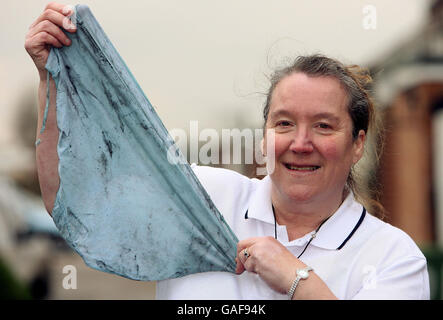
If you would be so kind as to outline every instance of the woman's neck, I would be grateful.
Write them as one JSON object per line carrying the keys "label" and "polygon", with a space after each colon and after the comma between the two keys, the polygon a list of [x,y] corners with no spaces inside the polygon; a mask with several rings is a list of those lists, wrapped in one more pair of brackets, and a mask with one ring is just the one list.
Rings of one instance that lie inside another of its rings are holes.
{"label": "woman's neck", "polygon": [[288,233],[289,241],[299,238],[310,232],[314,231],[322,222],[335,213],[347,196],[348,192],[345,192],[341,195],[332,196],[327,199],[322,199],[322,201],[309,201],[301,203],[290,199],[284,199],[272,191],[272,202],[275,211],[276,221],[279,225],[285,225]]}

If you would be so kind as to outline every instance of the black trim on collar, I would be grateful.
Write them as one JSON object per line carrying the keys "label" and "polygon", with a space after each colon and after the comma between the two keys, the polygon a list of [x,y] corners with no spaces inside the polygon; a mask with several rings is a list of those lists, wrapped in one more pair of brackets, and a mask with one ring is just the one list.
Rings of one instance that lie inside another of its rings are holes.
{"label": "black trim on collar", "polygon": [[[360,226],[364,219],[366,214],[366,210],[364,206],[362,212],[362,213],[359,219],[359,220],[351,232],[348,236],[344,241],[336,250],[341,250],[348,241],[353,235],[355,232]],[[247,219],[248,219],[248,210],[246,210],[244,218]]]}
{"label": "black trim on collar", "polygon": [[359,227],[363,221],[366,214],[366,210],[364,206],[363,209],[363,210],[358,222],[357,223],[354,228],[348,236],[344,241],[336,250],[339,250],[343,248],[343,247],[353,235],[355,232]]}

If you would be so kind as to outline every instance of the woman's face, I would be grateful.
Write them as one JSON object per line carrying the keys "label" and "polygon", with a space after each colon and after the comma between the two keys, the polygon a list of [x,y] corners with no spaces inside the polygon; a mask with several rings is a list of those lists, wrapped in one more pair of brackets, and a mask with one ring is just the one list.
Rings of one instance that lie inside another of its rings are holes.
{"label": "woman's face", "polygon": [[351,168],[363,155],[365,135],[362,129],[356,140],[352,140],[352,121],[347,110],[348,96],[337,79],[330,77],[311,77],[302,73],[294,73],[280,80],[273,92],[266,127],[265,147],[268,143],[268,129],[274,129],[275,137],[275,164],[274,169],[270,176],[273,182],[273,194],[285,200],[295,201],[299,203],[309,203],[313,201],[324,201],[341,199],[346,181]]}

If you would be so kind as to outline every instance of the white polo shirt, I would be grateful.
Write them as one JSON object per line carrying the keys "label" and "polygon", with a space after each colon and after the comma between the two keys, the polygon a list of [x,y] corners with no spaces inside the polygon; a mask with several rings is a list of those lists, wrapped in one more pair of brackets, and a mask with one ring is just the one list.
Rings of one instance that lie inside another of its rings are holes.
{"label": "white polo shirt", "polygon": [[[429,299],[430,293],[426,259],[414,242],[405,232],[365,212],[363,206],[350,194],[335,213],[326,221],[300,258],[304,263],[312,267],[316,273],[339,299]],[[262,180],[248,178],[230,170],[192,165],[193,170],[225,219],[240,240],[260,236],[274,236],[275,230],[274,218],[271,202],[271,180],[268,175]],[[280,294],[269,288],[256,274],[245,272],[240,275],[224,272],[205,272],[186,276],[181,278],[157,281],[156,299],[287,299],[286,295]],[[311,233],[289,242],[285,225],[277,225],[277,239],[296,256],[300,254],[311,237]]]}

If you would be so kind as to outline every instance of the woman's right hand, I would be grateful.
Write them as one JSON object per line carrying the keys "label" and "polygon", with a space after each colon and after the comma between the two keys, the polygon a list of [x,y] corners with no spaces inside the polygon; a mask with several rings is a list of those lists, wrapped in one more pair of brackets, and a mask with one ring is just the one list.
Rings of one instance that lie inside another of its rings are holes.
{"label": "woman's right hand", "polygon": [[68,17],[72,14],[72,10],[68,5],[50,2],[45,8],[43,12],[32,24],[29,28],[25,41],[25,48],[26,50],[33,60],[39,73],[41,80],[46,80],[46,72],[45,67],[51,47],[52,46],[59,48],[64,45],[68,46],[71,44],[70,40],[61,29],[62,28],[71,33],[77,30],[74,24],[71,23]]}

